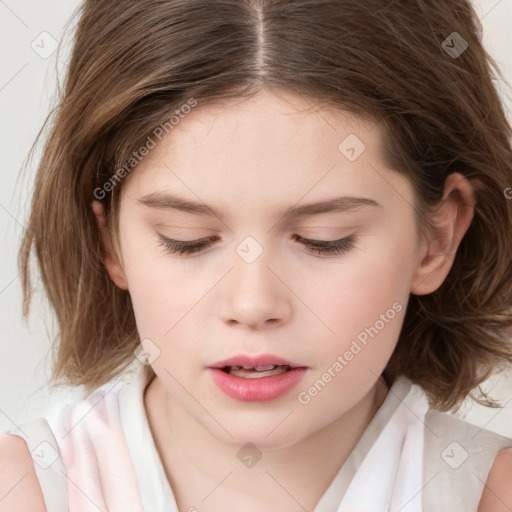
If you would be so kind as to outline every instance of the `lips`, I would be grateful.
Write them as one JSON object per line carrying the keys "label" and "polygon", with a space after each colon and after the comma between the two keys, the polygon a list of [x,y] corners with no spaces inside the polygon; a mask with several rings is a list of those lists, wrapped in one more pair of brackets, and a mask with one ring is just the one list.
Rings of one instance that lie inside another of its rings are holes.
{"label": "lips", "polygon": [[253,401],[260,402],[274,399],[284,394],[296,385],[305,374],[307,367],[273,355],[250,356],[240,355],[213,364],[209,368],[214,383],[226,394],[232,398],[243,401]]}

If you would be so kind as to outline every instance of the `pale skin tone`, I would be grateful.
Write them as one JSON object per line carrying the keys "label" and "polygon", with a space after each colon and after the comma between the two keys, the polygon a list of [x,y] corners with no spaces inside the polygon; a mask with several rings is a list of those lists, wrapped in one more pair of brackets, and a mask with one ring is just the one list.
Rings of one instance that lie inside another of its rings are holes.
{"label": "pale skin tone", "polygon": [[[471,223],[475,201],[473,184],[457,173],[447,178],[441,205],[433,220],[435,227],[425,239],[418,236],[413,221],[413,191],[407,179],[384,166],[379,153],[380,132],[376,127],[344,113],[303,111],[312,104],[300,98],[263,93],[256,98],[214,109],[197,108],[172,131],[123,183],[118,240],[109,235],[101,202],[92,202],[105,247],[105,264],[114,283],[131,294],[141,339],[150,338],[161,354],[152,364],[157,376],[146,389],[144,403],[153,436],[181,512],[230,510],[292,512],[313,509],[389,392],[380,376],[397,342],[409,293],[428,294],[439,288],[450,270],[459,243]],[[222,394],[211,382],[206,365],[239,353],[272,353],[308,365],[308,375],[295,391],[266,404],[240,403]],[[0,507],[8,512],[46,511],[31,455],[23,439],[3,435],[0,439]],[[372,324],[396,301],[405,307],[306,407],[298,402],[297,393],[306,389],[344,352],[358,333]],[[499,452],[486,481],[478,512],[512,512],[512,449]],[[277,213],[284,208],[346,195],[373,198],[380,207],[297,218],[284,218]],[[224,219],[144,206],[137,199],[154,192],[166,192],[209,204],[224,213]],[[171,238],[190,240],[216,235],[215,243],[200,256],[181,257],[157,245],[157,231]],[[344,254],[329,256],[314,255],[291,235],[320,240],[334,240],[354,234],[358,237],[354,247]],[[354,133],[367,148],[353,163],[338,151],[339,143]],[[263,247],[264,253],[249,265],[234,250],[249,235]],[[244,467],[235,454],[248,440],[258,446],[263,458],[251,469]]]}
{"label": "pale skin tone", "polygon": [[[140,339],[150,339],[160,355],[151,363],[157,376],[146,390],[144,401],[152,433],[180,510],[217,511],[228,507],[249,512],[313,510],[389,391],[380,376],[396,345],[410,292],[420,295],[434,292],[443,282],[451,268],[457,247],[473,219],[474,185],[458,173],[448,176],[442,201],[427,237],[421,237],[415,227],[413,187],[406,177],[386,167],[380,153],[381,133],[378,127],[345,112],[305,110],[313,104],[296,96],[263,92],[251,99],[193,110],[139,165],[122,186],[118,239],[109,235],[101,202],[92,202],[106,249],[105,264],[115,284],[131,293]],[[239,353],[252,354],[270,353],[308,365],[307,375],[294,391],[266,403],[239,402],[223,394],[212,382],[206,366]],[[307,406],[298,402],[297,395],[318,379],[364,328],[374,324],[396,302],[403,307],[376,337]],[[288,207],[324,201],[341,196],[369,198],[379,205],[302,217],[284,217],[279,212]],[[211,206],[222,213],[224,218],[144,205],[139,200],[154,193],[166,193]],[[342,255],[317,255],[293,237],[294,233],[312,240],[334,240],[355,235],[355,245]],[[190,241],[213,236],[215,240],[198,254],[178,255],[158,244],[158,233],[169,238]],[[250,235],[264,252],[250,265],[236,253],[237,246]],[[365,151],[352,162],[337,147],[351,133],[365,144]],[[249,441],[263,453],[260,462],[247,469],[235,455]],[[484,495],[479,512],[495,512],[497,505]],[[499,465],[512,467],[509,454]],[[493,481],[504,502],[499,481]]]}

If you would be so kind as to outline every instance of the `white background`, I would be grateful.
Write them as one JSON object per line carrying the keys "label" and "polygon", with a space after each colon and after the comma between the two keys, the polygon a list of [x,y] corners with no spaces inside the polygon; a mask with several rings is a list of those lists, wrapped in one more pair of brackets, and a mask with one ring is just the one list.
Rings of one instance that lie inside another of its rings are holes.
{"label": "white background", "polygon": [[[0,429],[6,429],[35,416],[46,406],[48,398],[46,384],[50,376],[49,349],[55,326],[50,312],[42,309],[40,294],[36,294],[29,325],[24,325],[21,316],[21,290],[16,261],[17,249],[27,213],[34,172],[40,153],[36,152],[34,161],[29,167],[30,171],[24,180],[19,179],[21,167],[55,97],[56,53],[44,60],[30,46],[45,38],[47,49],[50,39],[40,33],[47,32],[59,42],[69,16],[78,4],[78,0],[0,0],[0,148],[1,152],[0,179],[0,349]],[[478,0],[474,5],[484,26],[484,44],[504,72],[507,80],[512,83],[512,62],[508,56],[512,45],[512,0]],[[459,415],[465,415],[466,419],[481,426],[512,437],[512,371],[486,382],[485,390],[492,391],[492,396],[506,405],[504,409],[489,409],[466,402]],[[508,112],[511,106],[510,97],[512,93],[508,90],[504,99]],[[66,55],[62,51],[61,62],[66,62]]]}

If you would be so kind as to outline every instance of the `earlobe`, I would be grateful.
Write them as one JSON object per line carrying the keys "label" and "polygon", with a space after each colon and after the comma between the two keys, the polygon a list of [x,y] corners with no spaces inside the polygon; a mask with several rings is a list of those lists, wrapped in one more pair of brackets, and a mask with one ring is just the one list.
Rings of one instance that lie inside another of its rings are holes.
{"label": "earlobe", "polygon": [[476,202],[475,188],[461,173],[452,173],[446,180],[443,197],[436,212],[431,220],[434,228],[429,231],[428,240],[423,240],[421,252],[422,258],[415,271],[411,284],[411,293],[418,295],[423,295],[431,293],[439,288],[446,278],[453,264],[458,247],[472,221]]}
{"label": "earlobe", "polygon": [[107,225],[104,206],[101,202],[95,200],[91,202],[91,207],[95,216],[100,233],[102,243],[104,250],[104,263],[111,278],[118,287],[124,290],[128,290],[128,285],[125,273],[117,253],[113,245],[109,230]]}

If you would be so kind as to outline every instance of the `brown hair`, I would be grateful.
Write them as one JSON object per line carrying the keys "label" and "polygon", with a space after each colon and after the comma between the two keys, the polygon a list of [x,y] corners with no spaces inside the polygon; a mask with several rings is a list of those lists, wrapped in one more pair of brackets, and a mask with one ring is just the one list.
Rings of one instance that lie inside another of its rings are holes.
{"label": "brown hair", "polygon": [[[441,197],[446,177],[454,171],[480,181],[473,221],[460,246],[449,274],[439,289],[425,296],[411,295],[398,344],[383,374],[390,384],[402,373],[424,388],[432,406],[446,410],[459,405],[468,394],[477,401],[494,407],[497,403],[474,396],[472,390],[512,359],[512,265],[512,202],[503,197],[512,175],[511,130],[493,82],[493,70],[506,83],[498,67],[482,46],[482,26],[468,0],[413,0],[409,1],[353,0],[86,0],[75,14],[77,21],[70,63],[57,106],[44,125],[51,124],[36,178],[29,222],[19,253],[24,295],[23,316],[28,316],[32,294],[29,263],[33,245],[49,301],[57,316],[59,329],[52,381],[85,386],[89,392],[120,374],[133,360],[139,340],[129,294],[114,285],[103,263],[99,232],[90,205],[99,187],[103,187],[160,124],[165,123],[174,110],[193,99],[200,105],[219,100],[253,95],[263,88],[285,90],[340,109],[347,110],[378,123],[385,134],[385,163],[413,180],[420,228],[426,225]],[[115,234],[120,181],[104,199],[110,230]],[[461,37],[469,46],[458,56],[448,49],[463,49]]]}

